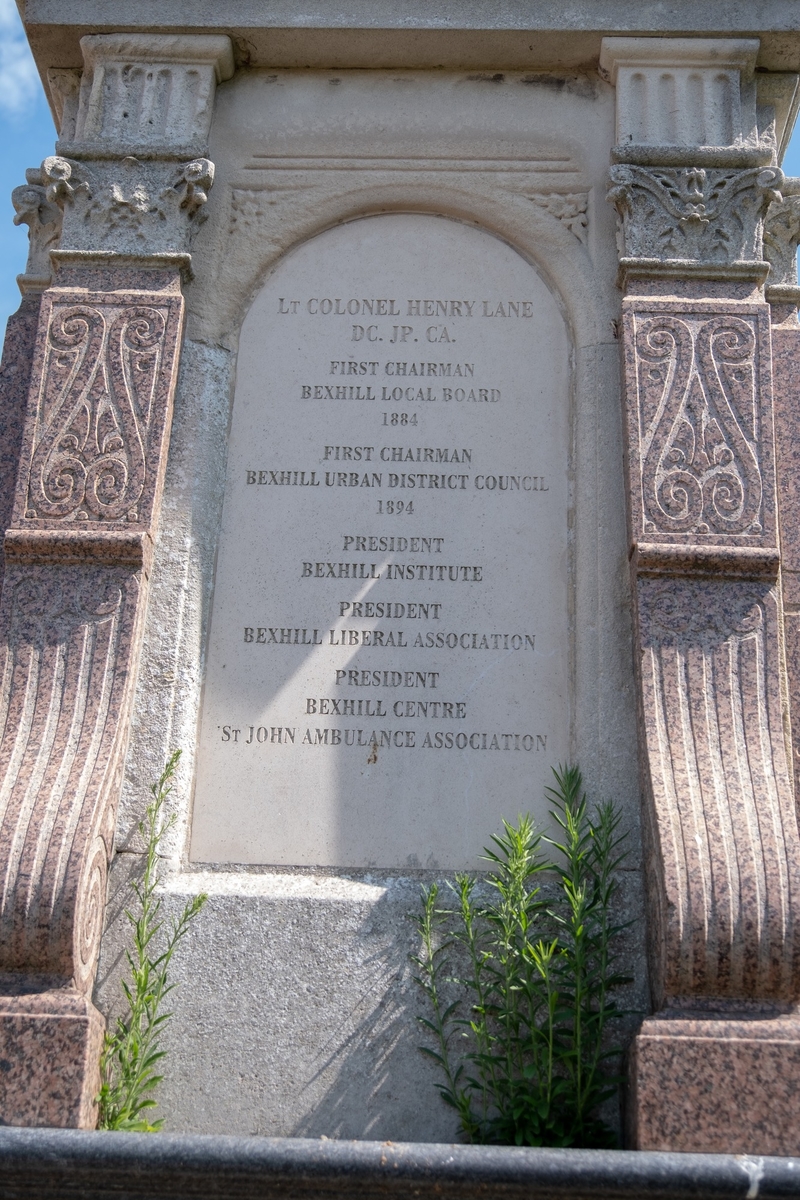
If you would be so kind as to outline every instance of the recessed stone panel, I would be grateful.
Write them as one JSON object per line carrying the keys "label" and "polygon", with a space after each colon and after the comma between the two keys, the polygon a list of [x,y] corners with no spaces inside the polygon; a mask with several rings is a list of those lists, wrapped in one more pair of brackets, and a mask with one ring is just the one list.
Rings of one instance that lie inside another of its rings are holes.
{"label": "recessed stone panel", "polygon": [[567,758],[569,743],[569,350],[564,322],[553,297],[530,263],[495,236],[454,220],[411,214],[366,218],[329,230],[287,255],[270,275],[245,320],[241,334],[200,737],[191,853],[193,860],[354,868],[473,867],[491,832],[523,810],[546,817],[542,794],[552,764]]}

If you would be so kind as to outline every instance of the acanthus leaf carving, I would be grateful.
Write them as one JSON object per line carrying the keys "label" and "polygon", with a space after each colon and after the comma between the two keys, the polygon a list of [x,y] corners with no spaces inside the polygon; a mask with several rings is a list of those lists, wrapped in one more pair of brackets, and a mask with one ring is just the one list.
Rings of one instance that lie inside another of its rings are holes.
{"label": "acanthus leaf carving", "polygon": [[761,534],[763,485],[759,460],[757,417],[757,340],[752,324],[742,317],[728,316],[688,320],[671,313],[636,317],[635,343],[641,483],[645,534]]}
{"label": "acanthus leaf carving", "polygon": [[195,158],[181,165],[157,160],[143,161],[129,155],[117,160],[95,160],[89,165],[53,155],[42,163],[42,173],[47,185],[47,198],[64,211],[63,249],[87,252],[102,251],[133,255],[186,252],[197,229],[205,218],[205,207],[214,178],[214,164],[207,158]]}
{"label": "acanthus leaf carving", "polygon": [[761,260],[763,218],[769,204],[780,199],[784,175],[778,168],[753,168],[742,170],[617,165],[611,168],[612,187],[608,198],[616,207],[622,222],[619,251],[622,257],[718,264]]}
{"label": "acanthus leaf carving", "polygon": [[557,219],[585,246],[588,241],[588,193],[562,193],[552,192],[550,193],[533,193],[528,197],[535,203],[550,213]]}
{"label": "acanthus leaf carving", "polygon": [[59,206],[49,198],[42,171],[34,168],[26,171],[26,183],[12,190],[12,203],[15,210],[14,225],[27,224],[29,231],[29,249],[25,275],[21,278],[32,285],[46,286],[51,274],[49,251],[58,245],[62,228],[62,212]]}
{"label": "acanthus leaf carving", "polygon": [[798,283],[797,264],[797,248],[800,241],[800,179],[787,180],[786,194],[771,204],[765,218],[763,235],[764,257],[770,263],[769,286],[783,286],[796,287]]}

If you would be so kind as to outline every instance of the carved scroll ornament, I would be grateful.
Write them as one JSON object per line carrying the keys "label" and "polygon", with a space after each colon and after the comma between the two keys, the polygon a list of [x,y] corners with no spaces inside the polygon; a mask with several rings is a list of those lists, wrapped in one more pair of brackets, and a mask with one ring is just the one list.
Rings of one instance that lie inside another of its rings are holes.
{"label": "carved scroll ornament", "polygon": [[673,302],[628,301],[625,318],[628,381],[629,451],[633,537],[681,541],[752,545],[775,544],[774,477],[769,376],[770,365],[768,316],[763,306],[740,306],[737,313],[725,313],[703,304],[693,308]]}
{"label": "carved scroll ornament", "polygon": [[62,223],[62,212],[58,205],[49,200],[41,171],[34,169],[26,171],[26,183],[12,191],[12,200],[15,210],[14,225],[28,224],[29,230],[29,251],[25,274],[18,279],[23,290],[40,290],[48,285],[51,277],[50,250],[57,247],[61,235]]}
{"label": "carved scroll ornament", "polygon": [[646,533],[762,533],[762,484],[757,453],[755,387],[756,365],[756,337],[752,323],[737,317],[716,316],[708,320],[688,320],[669,313],[637,319],[636,348],[638,374],[642,488]]}
{"label": "carved scroll ornament", "polygon": [[30,454],[30,473],[24,511],[17,513],[21,519],[45,521],[147,521],[152,505],[153,474],[146,498],[147,460],[163,432],[163,412],[156,402],[156,390],[162,374],[169,307],[164,304],[131,304],[129,300],[120,304],[114,302],[53,304],[47,331],[37,416],[32,432],[32,444],[24,449]]}
{"label": "carved scroll ornament", "polygon": [[800,844],[784,739],[779,640],[780,603],[777,588],[768,582],[733,582],[722,579],[639,579],[637,586],[643,722],[651,808],[648,829],[651,902],[655,907],[654,934],[661,933],[656,963],[659,998],[704,995],[792,1000],[800,983]]}
{"label": "carved scroll ornament", "polygon": [[92,252],[105,249],[118,253],[180,253],[188,250],[196,230],[206,218],[205,206],[214,177],[214,164],[207,158],[198,158],[182,163],[140,160],[132,156],[116,160],[95,161],[89,164],[52,155],[43,161],[41,171],[46,187],[47,200],[63,210],[65,219],[62,246],[67,249]]}

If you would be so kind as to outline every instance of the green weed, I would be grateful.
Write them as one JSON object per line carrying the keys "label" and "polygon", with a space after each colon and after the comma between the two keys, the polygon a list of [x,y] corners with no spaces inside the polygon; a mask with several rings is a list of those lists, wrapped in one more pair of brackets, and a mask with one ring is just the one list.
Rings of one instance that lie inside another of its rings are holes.
{"label": "green weed", "polygon": [[161,916],[162,901],[156,894],[160,879],[158,853],[159,844],[174,822],[174,815],[164,820],[163,809],[181,753],[176,750],[168,761],[158,782],[151,787],[153,798],[138,829],[147,843],[142,879],[132,885],[137,902],[134,911],[126,910],[126,916],[133,930],[133,949],[125,951],[131,978],[122,982],[127,1012],[116,1021],[113,1031],[105,1034],[100,1064],[102,1085],[97,1100],[99,1107],[98,1129],[157,1132],[163,1120],[149,1121],[145,1112],[157,1105],[153,1093],[163,1078],[156,1070],[166,1053],[162,1048],[161,1037],[172,1014],[162,1010],[165,999],[177,984],[168,982],[168,972],[173,953],[208,897],[202,894],[190,900],[168,931]]}
{"label": "green weed", "polygon": [[[608,1065],[619,1058],[620,1048],[608,1044],[607,1027],[622,1016],[611,994],[632,980],[618,969],[617,937],[624,927],[611,919],[617,872],[624,859],[619,811],[608,801],[589,814],[578,767],[554,768],[555,786],[546,790],[557,832],[554,839],[541,837],[528,815],[508,824],[484,853],[490,869],[483,880],[462,872],[449,882],[450,906],[441,906],[438,884],[422,889],[422,910],[416,921],[421,941],[415,978],[427,998],[429,1015],[419,1018],[432,1044],[420,1047],[442,1072],[438,1089],[444,1101],[457,1111],[463,1134],[472,1142],[544,1146],[611,1146],[617,1142],[613,1130],[597,1114],[603,1103],[616,1095],[622,1078]],[[545,892],[540,884],[543,871],[557,882]],[[545,856],[543,841],[559,853]]]}

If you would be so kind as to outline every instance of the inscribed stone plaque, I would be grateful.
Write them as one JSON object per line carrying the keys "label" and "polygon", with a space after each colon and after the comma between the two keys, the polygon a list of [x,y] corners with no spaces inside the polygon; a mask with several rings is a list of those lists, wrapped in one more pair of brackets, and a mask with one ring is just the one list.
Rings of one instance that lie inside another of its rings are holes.
{"label": "inscribed stone plaque", "polygon": [[250,309],[241,333],[201,727],[191,852],[193,860],[349,867],[472,867],[490,834],[521,811],[547,812],[542,796],[551,765],[567,758],[569,722],[568,346],[564,323],[552,296],[529,263],[502,241],[471,226],[429,215],[385,215],[355,221],[319,235],[281,260]]}

